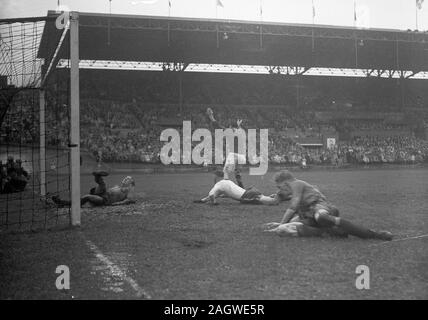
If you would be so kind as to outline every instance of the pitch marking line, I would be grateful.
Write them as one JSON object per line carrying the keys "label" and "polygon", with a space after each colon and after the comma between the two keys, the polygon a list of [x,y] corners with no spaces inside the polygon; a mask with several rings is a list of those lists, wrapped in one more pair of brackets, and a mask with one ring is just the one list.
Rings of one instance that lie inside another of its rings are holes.
{"label": "pitch marking line", "polygon": [[127,282],[136,293],[137,297],[143,297],[146,299],[151,299],[151,296],[142,288],[139,285],[134,279],[129,276],[119,267],[112,262],[111,262],[109,258],[104,255],[94,243],[89,240],[85,239],[86,244],[100,261],[106,265],[112,274],[116,275],[122,279],[120,280]]}
{"label": "pitch marking line", "polygon": [[428,237],[428,234],[424,234],[426,235],[422,235],[416,236],[403,238],[399,239],[395,239],[390,241],[386,241],[376,244],[370,245],[373,246],[377,246],[383,244],[394,242],[409,240],[423,238]]}

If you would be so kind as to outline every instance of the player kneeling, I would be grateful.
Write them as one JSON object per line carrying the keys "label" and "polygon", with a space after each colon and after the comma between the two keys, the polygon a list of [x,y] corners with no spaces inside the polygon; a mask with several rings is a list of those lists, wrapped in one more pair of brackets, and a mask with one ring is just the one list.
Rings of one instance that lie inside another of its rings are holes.
{"label": "player kneeling", "polygon": [[340,217],[338,209],[329,203],[324,195],[315,187],[304,181],[296,179],[289,171],[285,170],[278,173],[274,178],[280,193],[292,194],[290,206],[287,209],[280,223],[273,222],[264,225],[267,232],[274,232],[283,235],[320,236],[327,233],[344,236],[351,235],[362,238],[371,239],[392,240],[393,236],[389,231],[377,231],[366,228],[353,223]]}

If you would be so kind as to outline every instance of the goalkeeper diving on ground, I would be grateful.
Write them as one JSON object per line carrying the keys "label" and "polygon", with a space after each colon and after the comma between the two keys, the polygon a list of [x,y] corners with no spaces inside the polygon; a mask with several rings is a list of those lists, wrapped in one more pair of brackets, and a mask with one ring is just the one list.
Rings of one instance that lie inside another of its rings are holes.
{"label": "goalkeeper diving on ground", "polygon": [[[81,206],[88,204],[92,206],[115,206],[135,203],[134,194],[135,180],[130,176],[126,176],[122,181],[120,185],[116,185],[110,188],[107,187],[103,177],[108,176],[108,173],[104,171],[95,171],[93,172],[95,183],[96,181],[97,186],[90,189],[89,193],[80,198]],[[52,200],[56,205],[61,207],[70,206],[71,202],[68,200],[63,200],[58,197],[60,196],[52,196]]]}

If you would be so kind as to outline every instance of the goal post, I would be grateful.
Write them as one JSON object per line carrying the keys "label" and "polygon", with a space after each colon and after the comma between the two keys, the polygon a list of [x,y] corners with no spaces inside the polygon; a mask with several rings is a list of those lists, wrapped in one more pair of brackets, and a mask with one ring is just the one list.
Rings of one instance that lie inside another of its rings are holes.
{"label": "goal post", "polygon": [[79,80],[79,18],[77,12],[71,12],[70,15],[70,109],[70,129],[70,133],[71,163],[71,224],[78,227],[81,223],[80,202],[80,119],[79,113],[80,109]]}
{"label": "goal post", "polygon": [[45,114],[45,90],[41,89],[39,91],[39,140],[40,138],[39,145],[39,163],[40,169],[39,167],[40,173],[40,194],[41,198],[46,198],[46,148],[45,141],[46,143]]}
{"label": "goal post", "polygon": [[[62,12],[44,17],[37,17],[13,19],[0,19],[0,233],[4,230],[36,230],[68,225],[77,226],[81,225],[80,200],[80,139],[79,110],[80,106],[79,87],[79,21],[77,12]],[[19,172],[19,179],[14,179],[25,186],[20,189],[10,182],[15,172]],[[70,205],[61,206],[55,205],[54,196],[70,201]],[[61,60],[69,61],[65,68],[58,65]],[[61,16],[65,18],[62,22],[58,24],[58,20]]]}

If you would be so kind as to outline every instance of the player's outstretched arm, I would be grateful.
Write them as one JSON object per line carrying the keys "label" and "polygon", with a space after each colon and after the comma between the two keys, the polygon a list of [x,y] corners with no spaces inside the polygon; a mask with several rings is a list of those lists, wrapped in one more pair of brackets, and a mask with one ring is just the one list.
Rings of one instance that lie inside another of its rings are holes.
{"label": "player's outstretched arm", "polygon": [[207,108],[207,114],[211,123],[215,129],[227,129],[222,125],[214,118],[214,114],[211,108]]}
{"label": "player's outstretched arm", "polygon": [[264,205],[278,205],[280,201],[279,202],[279,198],[277,194],[273,195],[275,196],[264,196],[264,195],[260,197],[259,201]]}
{"label": "player's outstretched arm", "polygon": [[283,224],[288,223],[293,217],[295,213],[295,210],[292,208],[288,208],[284,214],[283,219],[282,217],[281,224]]}
{"label": "player's outstretched arm", "polygon": [[270,230],[275,228],[281,225],[280,223],[276,222],[268,222],[270,223],[266,223],[262,225],[263,231],[270,231]]}
{"label": "player's outstretched arm", "polygon": [[214,195],[209,195],[201,199],[195,200],[194,199],[193,203],[204,203],[214,205],[218,205],[218,201],[217,203],[216,198]]}
{"label": "player's outstretched arm", "polygon": [[292,219],[300,205],[302,197],[303,191],[303,186],[300,184],[296,184],[298,185],[293,185],[291,186],[292,190],[292,195],[290,203],[290,205],[285,212],[283,217],[281,221],[281,224],[288,223]]}
{"label": "player's outstretched arm", "polygon": [[136,200],[126,199],[125,200],[113,203],[113,204],[110,205],[112,206],[118,206],[132,204],[136,203]]}
{"label": "player's outstretched arm", "polygon": [[287,236],[297,237],[302,235],[300,231],[303,226],[304,228],[304,225],[300,222],[294,222],[282,224],[277,223],[273,222],[274,223],[269,223],[264,226],[268,226],[264,228],[264,232],[272,232],[277,234],[282,237]]}

